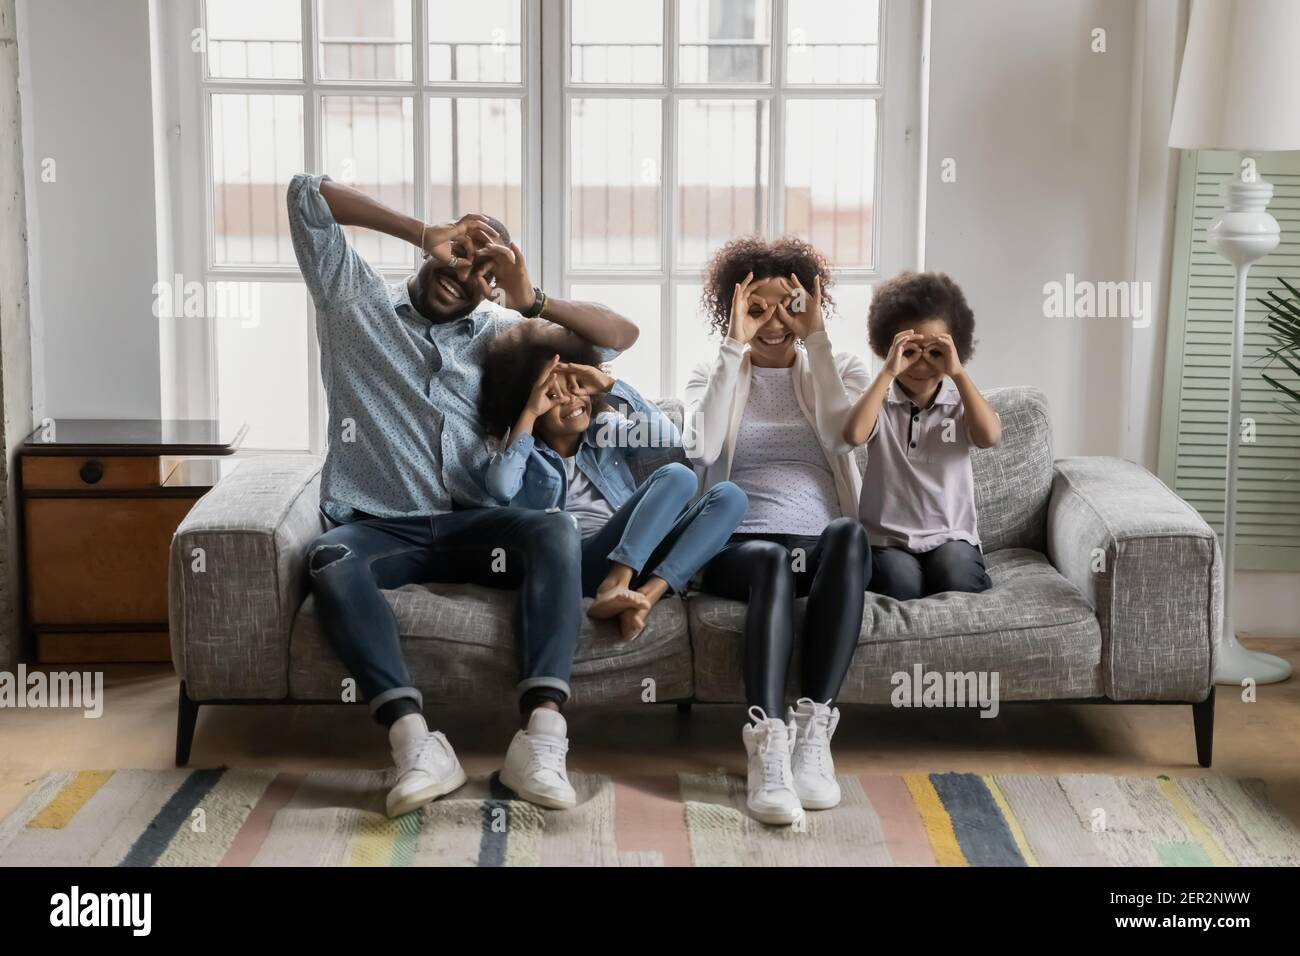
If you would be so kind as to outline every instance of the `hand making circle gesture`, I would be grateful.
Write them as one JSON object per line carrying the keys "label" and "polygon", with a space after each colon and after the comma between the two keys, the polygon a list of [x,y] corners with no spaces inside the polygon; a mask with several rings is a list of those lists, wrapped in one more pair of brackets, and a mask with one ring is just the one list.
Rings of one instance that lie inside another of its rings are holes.
{"label": "hand making circle gesture", "polygon": [[536,295],[527,269],[522,251],[513,241],[503,244],[498,240],[485,245],[476,252],[471,278],[485,297],[508,309],[523,312],[532,307]]}
{"label": "hand making circle gesture", "polygon": [[891,376],[897,377],[922,358],[922,342],[924,337],[910,329],[899,331],[895,336],[885,359],[885,367]]}
{"label": "hand making circle gesture", "polygon": [[[768,304],[756,296],[751,295],[750,290],[753,284],[753,275],[752,270],[734,289],[730,321],[727,336],[732,339],[743,344],[750,342],[761,327],[769,321],[775,313],[776,306]],[[756,303],[763,310],[757,314],[751,314],[751,310]]]}
{"label": "hand making circle gesture", "polygon": [[788,280],[781,280],[789,301],[788,307],[783,300],[778,311],[781,321],[797,338],[805,340],[811,335],[824,330],[825,326],[822,305],[820,277],[815,275],[813,289],[811,293],[803,287],[797,275],[792,273]]}
{"label": "hand making circle gesture", "polygon": [[540,418],[552,409],[568,399],[569,395],[563,376],[557,372],[560,365],[560,357],[557,353],[547,364],[535,382],[528,399],[526,410],[535,417]]}
{"label": "hand making circle gesture", "polygon": [[943,374],[949,377],[955,377],[961,374],[963,369],[954,341],[949,333],[941,333],[924,341],[922,345],[927,361]]}
{"label": "hand making circle gesture", "polygon": [[472,259],[478,249],[499,241],[500,237],[483,215],[471,212],[461,217],[457,221],[425,225],[421,238],[421,247],[427,256],[433,258],[440,264],[455,268],[462,259]]}
{"label": "hand making circle gesture", "polygon": [[569,392],[583,394],[606,394],[614,387],[615,379],[597,367],[575,363],[560,363],[555,370],[556,374],[564,377]]}

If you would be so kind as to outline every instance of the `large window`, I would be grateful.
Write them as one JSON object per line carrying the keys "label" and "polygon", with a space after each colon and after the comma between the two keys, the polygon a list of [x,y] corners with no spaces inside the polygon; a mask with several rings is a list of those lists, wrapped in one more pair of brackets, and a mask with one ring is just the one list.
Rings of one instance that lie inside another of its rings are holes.
{"label": "large window", "polygon": [[[172,363],[188,396],[186,413],[242,418],[250,423],[249,449],[321,449],[324,429],[311,306],[297,274],[283,204],[288,178],[302,168],[325,172],[403,210],[439,221],[476,209],[501,217],[521,241],[536,282],[565,295],[602,301],[639,322],[641,341],[615,367],[647,394],[678,394],[692,365],[713,352],[698,310],[703,265],[732,236],[796,234],[815,243],[836,266],[838,319],[830,328],[837,345],[866,355],[864,319],[872,281],[910,262],[915,241],[915,94],[919,40],[914,5],[865,0],[474,0],[193,0],[175,7],[174,36],[188,40],[196,55],[177,59],[182,117],[203,134],[184,143],[177,197],[177,262],[188,278],[237,283],[253,314],[207,315],[206,335],[179,334]],[[388,237],[355,232],[357,249],[381,271],[398,278],[418,264],[416,250]]]}

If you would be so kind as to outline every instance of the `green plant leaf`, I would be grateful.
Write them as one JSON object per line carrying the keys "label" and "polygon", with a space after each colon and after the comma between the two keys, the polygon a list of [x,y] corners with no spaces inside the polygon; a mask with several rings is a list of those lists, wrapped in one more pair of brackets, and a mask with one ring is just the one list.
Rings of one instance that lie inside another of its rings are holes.
{"label": "green plant leaf", "polygon": [[1266,374],[1261,373],[1261,378],[1277,390],[1283,392],[1297,402],[1300,402],[1300,393],[1278,382]]}

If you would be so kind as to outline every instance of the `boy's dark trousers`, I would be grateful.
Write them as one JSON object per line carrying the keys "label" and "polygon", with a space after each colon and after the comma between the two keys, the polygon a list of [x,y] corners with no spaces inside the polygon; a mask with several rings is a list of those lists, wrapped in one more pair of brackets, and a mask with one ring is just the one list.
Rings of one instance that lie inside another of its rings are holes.
{"label": "boy's dark trousers", "polygon": [[950,591],[977,593],[988,590],[992,585],[986,571],[983,555],[979,548],[964,541],[949,541],[930,551],[913,552],[897,547],[873,547],[872,578],[867,590],[903,601],[916,599]]}

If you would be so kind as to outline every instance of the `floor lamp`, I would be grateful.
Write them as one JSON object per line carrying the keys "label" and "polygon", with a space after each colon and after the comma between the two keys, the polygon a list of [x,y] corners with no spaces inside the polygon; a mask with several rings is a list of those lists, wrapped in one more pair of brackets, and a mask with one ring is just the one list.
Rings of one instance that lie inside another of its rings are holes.
{"label": "floor lamp", "polygon": [[[1168,143],[1175,148],[1232,150],[1247,154],[1300,148],[1300,4],[1292,0],[1196,0],[1192,6]],[[1243,163],[1243,173],[1223,185],[1224,212],[1207,230],[1208,245],[1235,267],[1235,286],[1225,487],[1223,629],[1214,678],[1217,683],[1239,685],[1248,678],[1260,684],[1284,680],[1292,674],[1290,664],[1277,656],[1249,651],[1238,642],[1234,625],[1233,578],[1235,566],[1236,494],[1239,448],[1242,364],[1248,272],[1252,264],[1278,246],[1281,229],[1266,209],[1274,191],[1272,185],[1248,174],[1249,164]]]}

